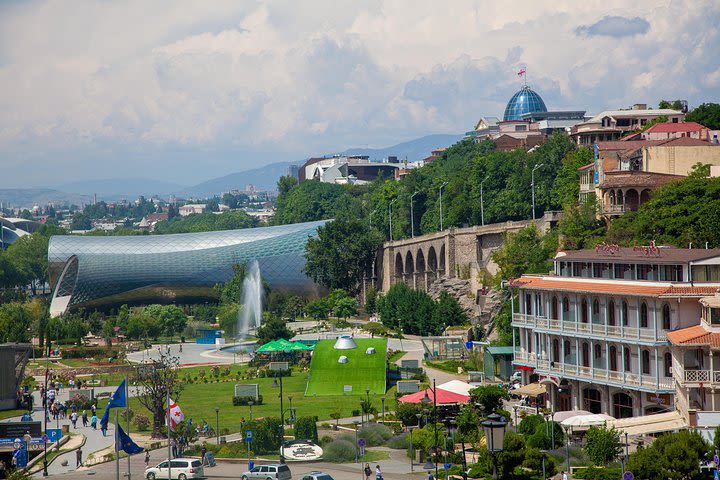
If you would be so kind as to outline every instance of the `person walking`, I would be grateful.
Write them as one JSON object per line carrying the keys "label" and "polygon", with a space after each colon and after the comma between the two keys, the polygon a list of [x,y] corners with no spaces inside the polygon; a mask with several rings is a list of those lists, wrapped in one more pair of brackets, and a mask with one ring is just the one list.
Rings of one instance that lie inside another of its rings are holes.
{"label": "person walking", "polygon": [[72,412],[71,416],[70,414],[70,419],[73,426],[73,430],[77,428],[77,421],[78,417],[77,412]]}
{"label": "person walking", "polygon": [[148,449],[145,449],[145,458],[144,456],[145,467],[148,468],[149,466],[150,458],[150,454]]}
{"label": "person walking", "polygon": [[366,479],[366,480],[370,480],[371,474],[372,476],[372,471],[368,463],[367,462],[364,468],[364,472]]}
{"label": "person walking", "polygon": [[207,449],[205,443],[203,443],[203,445],[201,449],[201,459],[202,465],[206,465],[205,464]]}
{"label": "person walking", "polygon": [[432,471],[428,471],[428,475],[427,480],[434,480],[434,477]]}
{"label": "person walking", "polygon": [[101,424],[101,430],[103,437],[107,436],[108,423],[105,424]]}
{"label": "person walking", "polygon": [[94,414],[93,414],[90,420],[90,425],[92,429],[96,430],[97,428],[97,423],[98,419],[96,415]]}
{"label": "person walking", "polygon": [[172,438],[171,441],[171,448],[172,456],[173,458],[177,458],[177,443],[176,439]]}
{"label": "person walking", "polygon": [[76,468],[82,466],[82,449],[80,448],[79,447],[76,451]]}
{"label": "person walking", "polygon": [[568,476],[567,476],[566,472],[562,471],[561,473],[562,477],[562,480],[568,480]]}
{"label": "person walking", "polygon": [[86,410],[83,410],[82,413],[81,418],[82,416],[82,421],[83,427],[87,427],[88,423],[88,416]]}
{"label": "person walking", "polygon": [[375,479],[378,480],[382,480],[383,478],[381,470],[379,465],[380,464],[376,465],[375,475]]}

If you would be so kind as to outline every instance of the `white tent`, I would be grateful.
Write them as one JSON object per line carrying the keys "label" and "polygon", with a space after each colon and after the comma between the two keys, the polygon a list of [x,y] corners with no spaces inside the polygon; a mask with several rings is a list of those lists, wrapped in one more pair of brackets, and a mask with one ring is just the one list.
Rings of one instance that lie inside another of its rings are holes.
{"label": "white tent", "polygon": [[556,422],[562,422],[567,419],[573,417],[581,415],[590,415],[591,412],[583,410],[575,410],[571,411],[563,411],[555,412],[552,419]]}
{"label": "white tent", "polygon": [[468,383],[458,380],[453,380],[437,386],[438,389],[443,389],[443,390],[466,396],[470,396],[469,391],[477,387]]}
{"label": "white tent", "polygon": [[615,420],[614,417],[604,414],[590,414],[588,415],[579,415],[568,418],[560,423],[565,427],[587,427],[607,424],[610,421]]}

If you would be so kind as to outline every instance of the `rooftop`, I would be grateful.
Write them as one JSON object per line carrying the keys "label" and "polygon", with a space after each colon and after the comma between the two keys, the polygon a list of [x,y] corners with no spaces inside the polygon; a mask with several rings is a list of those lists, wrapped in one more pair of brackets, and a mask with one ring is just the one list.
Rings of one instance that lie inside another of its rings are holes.
{"label": "rooftop", "polygon": [[666,333],[670,342],[674,345],[695,345],[710,346],[714,348],[720,348],[720,333],[716,333],[706,330],[702,324]]}
{"label": "rooftop", "polygon": [[713,285],[693,286],[689,284],[678,285],[666,282],[625,281],[621,280],[591,279],[578,279],[548,275],[542,276],[524,275],[511,281],[512,286],[526,289],[547,290],[567,292],[589,292],[603,294],[668,298],[687,297],[704,297],[718,289],[720,285]]}
{"label": "rooftop", "polygon": [[620,247],[608,244],[606,249],[602,244],[593,249],[569,250],[558,252],[555,259],[569,261],[596,261],[611,258],[615,260],[631,262],[645,261],[651,258],[658,263],[680,263],[691,262],[720,256],[720,249],[689,249],[660,246],[648,246]]}
{"label": "rooftop", "polygon": [[682,115],[682,112],[678,110],[668,109],[629,109],[625,110],[610,110],[601,112],[590,119],[586,123],[600,123],[603,117],[636,117],[659,116],[664,115],[668,116],[673,115]]}
{"label": "rooftop", "polygon": [[678,175],[638,171],[610,171],[605,173],[604,181],[600,184],[600,188],[637,187],[656,187],[678,180],[686,178],[686,176]]}
{"label": "rooftop", "polygon": [[657,123],[646,130],[646,133],[673,133],[690,132],[699,131],[705,128],[703,125],[695,122],[680,122],[678,123],[668,122]]}

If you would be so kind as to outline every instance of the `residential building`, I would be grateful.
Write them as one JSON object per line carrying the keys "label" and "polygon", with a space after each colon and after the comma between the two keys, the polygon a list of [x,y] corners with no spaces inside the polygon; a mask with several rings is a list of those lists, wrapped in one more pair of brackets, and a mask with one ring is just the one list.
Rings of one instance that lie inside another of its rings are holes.
{"label": "residential building", "polygon": [[525,275],[509,282],[520,300],[512,305],[514,362],[517,369],[522,370],[524,383],[539,382],[546,385],[548,406],[556,411],[581,410],[624,418],[663,412],[680,412],[686,424],[692,425],[700,410],[720,408],[713,381],[720,387],[720,358],[714,364],[712,350],[720,349],[720,310],[712,310],[720,301],[714,294],[720,287],[720,250],[684,249],[649,246],[626,248],[604,244],[592,249],[559,252],[555,257],[553,273],[545,275]]}
{"label": "residential building", "polygon": [[207,208],[206,204],[187,204],[179,207],[178,212],[180,216],[188,216],[192,214],[197,214],[204,213]]}
{"label": "residential building", "polygon": [[141,229],[146,229],[150,231],[154,231],[155,227],[158,222],[168,220],[168,213],[150,213],[139,222],[138,227]]}
{"label": "residential building", "polygon": [[666,140],[686,137],[701,140],[707,141],[710,130],[702,125],[695,122],[680,122],[676,123],[668,122],[663,123],[657,123],[639,134],[639,139],[646,140]]}
{"label": "residential building", "polygon": [[359,184],[371,182],[379,176],[386,178],[394,178],[396,169],[400,168],[400,164],[391,162],[386,163],[374,162],[369,161],[369,157],[364,155],[336,155],[338,156],[311,158],[300,167],[299,176],[300,181],[313,179],[328,183],[348,184],[346,183]]}
{"label": "residential building", "polygon": [[669,109],[648,109],[646,104],[635,104],[631,109],[603,111],[584,122],[577,124],[570,129],[570,136],[580,145],[590,146],[598,142],[618,140],[624,135],[644,127],[648,122],[661,116],[667,116],[669,123],[678,123],[682,121],[685,115],[682,111]]}

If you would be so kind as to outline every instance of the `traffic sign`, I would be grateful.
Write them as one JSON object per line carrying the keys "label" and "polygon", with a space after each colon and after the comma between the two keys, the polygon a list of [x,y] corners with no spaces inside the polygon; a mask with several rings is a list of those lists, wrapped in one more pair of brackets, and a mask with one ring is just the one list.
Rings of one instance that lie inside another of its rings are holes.
{"label": "traffic sign", "polygon": [[49,440],[49,442],[53,443],[59,441],[62,437],[62,430],[60,429],[49,429],[45,432]]}
{"label": "traffic sign", "polygon": [[450,463],[446,463],[443,465],[443,469],[448,470],[452,467],[452,464]]}
{"label": "traffic sign", "polygon": [[634,478],[634,476],[632,472],[630,471],[626,471],[623,475],[623,480],[633,480]]}
{"label": "traffic sign", "polygon": [[253,437],[252,435],[252,431],[251,429],[247,429],[246,432],[246,441],[250,442],[250,440],[251,442]]}
{"label": "traffic sign", "polygon": [[473,345],[473,343],[472,341],[469,341],[465,342],[465,347],[468,349],[472,349]]}
{"label": "traffic sign", "polygon": [[358,438],[358,446],[363,447],[367,444],[366,443],[364,439],[360,438],[359,440]]}
{"label": "traffic sign", "polygon": [[43,443],[47,443],[49,442],[49,438],[47,434],[45,434],[41,437],[43,442]]}
{"label": "traffic sign", "polygon": [[716,466],[717,467],[720,463],[720,459],[718,455],[719,454],[715,454],[713,460]]}
{"label": "traffic sign", "polygon": [[714,480],[718,480],[720,479],[717,468],[715,471],[714,469]]}

